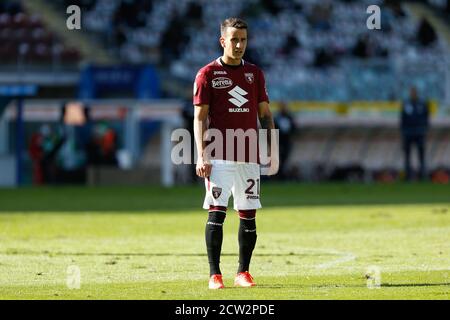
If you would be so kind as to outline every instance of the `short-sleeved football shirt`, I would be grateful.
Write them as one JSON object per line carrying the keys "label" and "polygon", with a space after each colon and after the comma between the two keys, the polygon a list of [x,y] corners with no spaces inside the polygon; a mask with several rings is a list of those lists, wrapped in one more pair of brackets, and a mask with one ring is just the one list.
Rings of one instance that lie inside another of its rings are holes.
{"label": "short-sleeved football shirt", "polygon": [[217,129],[222,133],[223,139],[223,149],[222,156],[213,155],[213,159],[221,159],[246,162],[259,162],[257,141],[255,146],[250,144],[250,139],[245,139],[245,161],[238,153],[237,142],[234,138],[234,154],[230,155],[230,149],[227,149],[227,145],[232,141],[227,140],[227,129],[231,129],[235,130],[242,129],[245,133],[249,129],[257,130],[258,104],[264,101],[269,102],[264,75],[261,69],[255,65],[242,60],[241,64],[237,66],[225,65],[219,57],[199,70],[194,81],[193,96],[193,105],[209,105],[209,113],[208,117],[209,123],[208,129]]}

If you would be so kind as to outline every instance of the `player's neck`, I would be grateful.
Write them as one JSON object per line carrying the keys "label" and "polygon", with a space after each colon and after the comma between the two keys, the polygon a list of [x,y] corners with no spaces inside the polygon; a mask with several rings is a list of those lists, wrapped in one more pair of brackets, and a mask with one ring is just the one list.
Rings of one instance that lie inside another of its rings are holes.
{"label": "player's neck", "polygon": [[221,61],[225,64],[229,66],[238,66],[242,64],[242,59],[233,59],[228,57],[224,55],[221,57]]}

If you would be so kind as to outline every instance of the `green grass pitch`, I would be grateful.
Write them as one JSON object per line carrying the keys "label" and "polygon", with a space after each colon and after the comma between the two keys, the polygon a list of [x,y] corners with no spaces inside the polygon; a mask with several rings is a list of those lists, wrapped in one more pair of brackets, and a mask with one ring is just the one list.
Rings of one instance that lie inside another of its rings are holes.
{"label": "green grass pitch", "polygon": [[[166,189],[155,187],[122,187],[86,188],[71,187],[7,189],[0,190],[0,299],[450,299],[450,186],[423,184],[364,185],[360,184],[277,184],[262,182],[262,208],[257,215],[258,240],[250,270],[259,286],[252,288],[236,288],[232,286],[238,258],[238,244],[237,240],[238,216],[230,209],[225,223],[222,268],[226,289],[213,291],[207,289],[208,268],[204,239],[205,212],[201,208],[204,190],[201,186]],[[78,266],[80,271],[80,289],[70,289],[66,283],[68,277],[67,268],[72,265]],[[367,270],[372,266],[379,269],[381,286],[368,288]]]}

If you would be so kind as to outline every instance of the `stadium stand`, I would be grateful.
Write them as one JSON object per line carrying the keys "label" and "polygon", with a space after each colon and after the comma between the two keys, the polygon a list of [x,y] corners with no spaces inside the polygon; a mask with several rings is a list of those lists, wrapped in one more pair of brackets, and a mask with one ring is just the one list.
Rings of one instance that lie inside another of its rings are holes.
{"label": "stadium stand", "polygon": [[63,64],[76,64],[81,59],[79,51],[75,48],[67,46],[62,39],[49,30],[39,15],[29,13],[25,10],[20,1],[2,1],[0,4],[0,40],[2,44],[0,48],[0,64],[4,67],[9,64],[36,65],[47,65],[53,61]]}
{"label": "stadium stand", "polygon": [[[247,18],[251,26],[249,49],[246,58],[264,67],[271,92],[272,99],[347,101],[356,99],[371,100],[399,99],[412,82],[435,99],[444,99],[445,89],[442,85],[445,72],[438,64],[446,57],[442,41],[436,37],[432,26],[425,20],[418,19],[408,10],[393,1],[372,0],[354,1],[319,1],[315,0],[299,1],[228,1],[226,7],[221,0],[201,1],[180,0],[158,1],[141,1],[100,0],[78,2],[87,12],[83,17],[84,26],[99,37],[121,60],[133,63],[153,62],[169,70],[172,76],[191,83],[193,73],[207,61],[220,54],[217,36],[219,23],[224,16],[240,15]],[[387,31],[383,33],[358,27],[365,24],[367,18],[366,7],[374,4],[382,6],[382,28]],[[73,1],[59,0],[61,6]],[[428,39],[422,39],[429,34],[435,35]],[[431,68],[434,73],[424,73]],[[343,83],[347,86],[336,86]]]}

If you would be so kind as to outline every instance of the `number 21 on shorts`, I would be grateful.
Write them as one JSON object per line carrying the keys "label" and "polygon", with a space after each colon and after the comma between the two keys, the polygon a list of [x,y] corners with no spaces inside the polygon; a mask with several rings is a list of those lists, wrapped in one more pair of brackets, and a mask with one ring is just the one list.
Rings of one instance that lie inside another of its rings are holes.
{"label": "number 21 on shorts", "polygon": [[245,194],[250,195],[254,195],[254,188],[256,184],[256,194],[259,198],[260,192],[260,179],[256,179],[256,183],[254,179],[247,179],[247,183],[249,184],[248,188],[245,190]]}

